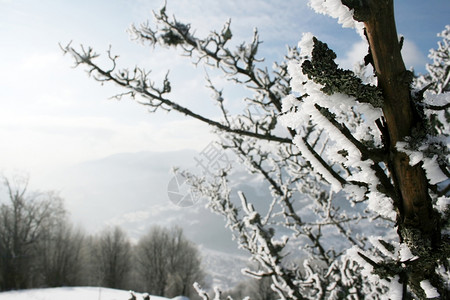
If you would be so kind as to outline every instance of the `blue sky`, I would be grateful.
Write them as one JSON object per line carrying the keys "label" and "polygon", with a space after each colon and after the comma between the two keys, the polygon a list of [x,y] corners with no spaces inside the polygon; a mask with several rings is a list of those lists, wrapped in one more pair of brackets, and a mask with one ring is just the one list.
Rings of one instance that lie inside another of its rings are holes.
{"label": "blue sky", "polygon": [[[160,78],[169,68],[178,88],[174,96],[185,95],[183,89],[196,90],[191,98],[208,98],[209,92],[204,88],[203,71],[190,68],[187,61],[177,57],[175,52],[154,51],[130,41],[125,30],[133,22],[139,23],[152,18],[150,12],[161,7],[162,0],[140,1],[125,0],[107,1],[40,1],[0,0],[0,66],[3,71],[0,76],[2,101],[0,139],[10,141],[1,149],[0,168],[16,168],[39,172],[42,167],[71,163],[115,153],[149,150],[156,151],[166,151],[170,149],[197,148],[209,138],[208,133],[200,124],[174,116],[160,115],[149,116],[144,108],[127,101],[117,103],[106,100],[118,90],[110,86],[103,87],[87,77],[81,68],[73,70],[70,58],[62,56],[57,43],[67,43],[72,40],[75,45],[82,43],[93,47],[102,54],[111,44],[115,53],[120,54],[124,66],[144,65],[153,70],[156,78]],[[198,34],[205,34],[212,28],[219,30],[228,18],[232,18],[232,27],[236,41],[244,41],[250,37],[254,27],[258,27],[263,44],[261,54],[269,61],[281,59],[285,52],[285,44],[295,45],[300,38],[302,32],[311,31],[337,51],[342,61],[348,61],[347,56],[360,38],[350,29],[343,29],[331,18],[316,14],[306,6],[306,1],[234,1],[168,0],[168,10],[181,20],[192,23]],[[423,1],[397,1],[397,21],[400,34],[404,34],[410,46],[407,62],[412,62],[417,70],[422,70],[429,49],[437,43],[436,33],[443,29],[450,12],[450,2],[445,0]],[[187,133],[177,134],[180,123],[186,129],[201,133],[183,140]],[[188,71],[190,80],[185,80]]]}
{"label": "blue sky", "polygon": [[[111,44],[114,53],[119,54],[121,66],[141,65],[152,70],[155,80],[161,79],[169,68],[174,87],[172,99],[213,115],[217,113],[210,108],[209,92],[205,87],[203,68],[192,68],[189,61],[179,56],[176,51],[144,47],[130,40],[126,31],[130,24],[153,20],[151,11],[161,8],[163,0],[81,0],[77,1],[47,0],[0,0],[0,134],[0,173],[28,172],[36,186],[42,189],[60,189],[59,182],[47,180],[45,174],[60,173],[70,166],[120,153],[131,153],[143,151],[162,152],[190,149],[200,151],[213,139],[208,128],[197,122],[174,114],[161,113],[150,115],[145,108],[130,101],[107,100],[119,91],[115,86],[102,86],[87,76],[82,68],[72,69],[73,63],[69,56],[63,56],[58,44],[71,42],[91,46],[102,54]],[[252,37],[253,27],[258,27],[262,41],[261,54],[269,62],[282,59],[288,45],[296,45],[304,32],[312,32],[337,52],[341,63],[349,65],[363,57],[360,38],[352,29],[343,29],[330,17],[315,14],[302,0],[272,1],[172,0],[168,0],[168,13],[176,15],[179,20],[192,24],[198,35],[204,35],[211,29],[220,30],[225,22],[231,17],[234,37],[237,44]],[[396,4],[398,32],[406,37],[405,60],[408,66],[423,72],[429,48],[436,47],[437,35],[449,21],[450,0],[397,0]],[[227,89],[224,94],[229,105],[235,105],[240,93]],[[221,76],[213,76],[216,84],[232,88]],[[168,173],[171,166],[164,166]]]}

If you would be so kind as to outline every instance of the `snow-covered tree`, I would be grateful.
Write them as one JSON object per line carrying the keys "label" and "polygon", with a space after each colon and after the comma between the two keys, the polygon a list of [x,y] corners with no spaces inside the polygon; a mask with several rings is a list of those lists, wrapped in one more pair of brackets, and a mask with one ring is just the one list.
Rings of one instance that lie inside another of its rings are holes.
{"label": "snow-covered tree", "polygon": [[418,81],[418,85],[423,88],[430,85],[427,89],[433,91],[438,94],[450,91],[450,25],[447,25],[443,31],[437,35],[443,39],[438,44],[437,49],[431,49],[428,57],[432,60],[432,64],[427,64],[426,68],[429,74],[419,76]]}
{"label": "snow-covered tree", "polygon": [[[438,42],[438,48],[430,50],[429,57],[432,61],[432,63],[425,66],[429,74],[419,76],[415,78],[415,85],[419,91],[419,95],[426,90],[434,94],[446,93],[450,92],[450,25],[447,25],[444,30],[437,35],[443,39]],[[448,136],[449,132],[449,127],[450,115],[448,111],[450,104],[448,102],[434,103],[430,103],[434,109],[427,111],[427,117],[432,124],[432,129],[443,135]]]}
{"label": "snow-covered tree", "polygon": [[[119,69],[117,56],[108,51],[113,67],[101,67],[95,59],[99,56],[90,48],[74,49],[70,44],[63,49],[74,57],[76,65],[85,65],[97,81],[112,82],[124,88],[124,92],[116,97],[130,96],[154,111],[163,110],[176,111],[210,125],[220,135],[223,148],[233,151],[252,173],[266,181],[272,196],[265,211],[257,210],[243,192],[234,193],[229,177],[232,169],[221,170],[214,178],[199,178],[187,172],[182,172],[196,189],[208,198],[208,206],[215,212],[224,216],[240,247],[250,252],[257,268],[244,270],[248,275],[258,278],[272,278],[272,288],[283,299],[377,299],[385,297],[396,299],[448,297],[448,260],[450,251],[448,231],[448,120],[449,94],[443,93],[448,75],[448,59],[442,69],[430,69],[429,81],[438,82],[435,93],[416,90],[411,86],[414,75],[404,67],[394,18],[393,1],[311,0],[309,5],[318,12],[336,17],[343,26],[354,27],[369,44],[365,63],[372,66],[374,73],[369,79],[357,72],[341,69],[335,62],[336,54],[312,34],[305,34],[298,47],[289,48],[284,62],[274,64],[271,72],[257,55],[260,44],[258,32],[254,32],[253,40],[231,49],[232,31],[228,22],[220,32],[215,31],[204,38],[197,37],[189,25],[167,16],[165,7],[155,14],[158,26],[154,29],[147,23],[130,29],[133,38],[153,46],[176,46],[196,64],[203,64],[223,72],[228,79],[254,92],[253,96],[242,99],[246,106],[241,113],[233,114],[227,111],[225,94],[208,79],[222,118],[216,119],[196,112],[170,97],[171,83],[167,76],[158,87],[143,68]],[[210,297],[197,285],[198,292],[205,298]]]}

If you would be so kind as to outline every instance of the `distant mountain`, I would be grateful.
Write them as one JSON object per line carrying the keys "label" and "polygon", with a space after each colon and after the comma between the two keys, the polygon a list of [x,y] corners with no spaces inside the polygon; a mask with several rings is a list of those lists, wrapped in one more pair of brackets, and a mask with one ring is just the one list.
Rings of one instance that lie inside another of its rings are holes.
{"label": "distant mountain", "polygon": [[[171,170],[174,166],[197,171],[200,153],[190,150],[179,151],[159,153],[152,152],[122,153],[75,165],[49,179],[65,200],[73,220],[91,233],[101,230],[107,226],[119,225],[126,231],[132,240],[136,241],[154,225],[169,227],[175,225],[182,227],[187,238],[199,245],[203,255],[203,259],[211,287],[218,286],[226,290],[245,279],[240,270],[248,265],[248,254],[238,249],[229,229],[225,228],[225,220],[205,208],[206,200],[193,201],[192,206],[176,205],[177,201],[187,195],[188,191],[174,175]],[[243,191],[249,201],[253,203],[258,211],[267,211],[271,196],[268,188],[261,179],[240,169],[231,175],[232,196],[237,201],[237,191]],[[314,221],[316,216],[309,200],[300,194],[294,208],[300,211],[304,221]],[[339,233],[323,228],[323,234],[327,234],[326,242],[338,250],[347,246]],[[332,203],[350,214],[361,208],[352,208],[343,195],[337,194]],[[292,254],[296,253],[296,249],[309,241],[301,239],[291,244]],[[368,229],[363,219],[359,228],[354,228],[355,232]],[[282,228],[277,228],[277,235],[291,234]],[[385,229],[374,227],[371,234],[377,235]],[[302,257],[292,255],[293,261]],[[233,159],[230,154],[229,159]]]}
{"label": "distant mountain", "polygon": [[187,167],[192,164],[195,151],[187,150],[181,151],[161,153],[153,152],[123,153],[110,156],[97,160],[89,161],[69,167],[57,174],[53,174],[51,180],[64,198],[68,209],[71,213],[74,220],[81,223],[88,231],[96,230],[104,226],[108,220],[119,218],[123,215],[144,210],[151,211],[152,215],[159,213],[152,208],[156,206],[168,210],[170,203],[167,196],[167,185],[173,175],[171,173],[171,168],[175,166]]}
{"label": "distant mountain", "polygon": [[208,249],[203,249],[202,253],[203,255],[202,262],[208,274],[206,279],[210,288],[217,287],[221,289],[221,291],[226,291],[231,289],[249,278],[240,271],[249,264],[249,258],[245,255],[233,254],[225,253],[221,251],[216,251]]}
{"label": "distant mountain", "polygon": [[[246,266],[246,259],[242,258],[243,252],[237,249],[236,242],[232,240],[231,232],[226,228],[224,219],[205,208],[206,199],[187,207],[181,207],[174,204],[169,197],[170,191],[174,187],[169,185],[174,176],[170,169],[177,167],[195,169],[200,154],[191,150],[183,151],[157,153],[153,152],[123,153],[75,165],[58,174],[54,174],[51,180],[60,191],[73,220],[91,233],[99,231],[108,226],[119,225],[126,231],[132,240],[136,241],[154,225],[167,226],[177,225],[184,229],[186,237],[200,246],[205,257],[206,271],[210,273],[212,283],[216,286],[228,288],[241,280],[240,269]],[[249,199],[257,199],[264,202],[264,197],[268,197],[269,190],[265,196],[260,182],[244,171],[240,171],[235,174],[233,191],[243,190]],[[180,188],[179,194],[187,193]]]}

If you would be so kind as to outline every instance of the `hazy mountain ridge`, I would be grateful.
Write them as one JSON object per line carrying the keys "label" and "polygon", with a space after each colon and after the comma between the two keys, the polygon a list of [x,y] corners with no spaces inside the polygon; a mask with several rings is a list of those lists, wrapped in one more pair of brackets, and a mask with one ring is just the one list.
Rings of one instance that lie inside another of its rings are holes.
{"label": "hazy mountain ridge", "polygon": [[[205,208],[206,200],[202,200],[190,207],[180,207],[171,202],[168,195],[168,183],[174,176],[171,172],[172,167],[194,168],[197,152],[190,150],[159,153],[152,152],[123,153],[75,165],[55,181],[63,184],[62,195],[66,200],[74,220],[78,222],[90,232],[95,232],[107,226],[121,226],[133,241],[137,241],[152,225],[169,226],[177,225],[184,229],[186,237],[199,245],[204,257],[205,270],[209,273],[208,280],[211,285],[227,289],[246,278],[240,270],[249,263],[243,252],[237,249],[237,243],[233,241],[231,232],[226,228],[224,219]],[[267,209],[270,196],[269,188],[265,188],[264,183],[240,168],[231,178],[232,194],[239,206],[236,193],[239,189],[244,192],[248,201],[254,203],[256,208],[263,214]],[[306,221],[314,217],[309,201],[305,196],[300,195],[295,207],[301,211]],[[354,210],[343,196],[338,194],[332,202],[348,212]],[[327,242],[338,248],[344,247],[344,241],[338,235],[330,234]],[[300,245],[292,245],[291,251],[295,252]],[[278,231],[277,237],[290,232]]]}
{"label": "hazy mountain ridge", "polygon": [[233,254],[207,249],[202,249],[202,262],[208,274],[206,278],[206,281],[210,288],[219,287],[223,292],[231,289],[243,281],[247,280],[249,278],[240,271],[250,263],[249,258],[242,254]]}
{"label": "hazy mountain ridge", "polygon": [[[173,176],[171,169],[176,166],[190,169],[195,167],[195,159],[198,153],[192,150],[169,152],[152,152],[122,153],[95,160],[84,162],[70,167],[61,174],[56,174],[52,180],[61,187],[61,194],[66,201],[66,205],[72,216],[73,220],[90,233],[98,232],[107,226],[119,226],[125,230],[134,243],[154,225],[169,226],[177,225],[183,228],[187,238],[199,245],[203,255],[203,259],[211,286],[218,286],[226,290],[244,278],[239,270],[247,265],[247,260],[237,248],[236,242],[232,240],[231,232],[226,228],[223,218],[215,214],[205,207],[206,200],[202,200],[190,207],[180,207],[171,202],[168,196],[168,184]],[[235,176],[240,184],[235,184],[233,190],[243,190],[250,199],[262,199],[261,188],[255,188],[251,184],[261,184],[245,172],[238,172]]]}

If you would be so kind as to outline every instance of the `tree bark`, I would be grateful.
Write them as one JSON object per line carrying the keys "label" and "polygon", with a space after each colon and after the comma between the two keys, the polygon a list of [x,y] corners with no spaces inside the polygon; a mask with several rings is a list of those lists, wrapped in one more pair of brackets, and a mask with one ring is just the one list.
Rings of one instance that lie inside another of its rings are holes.
{"label": "tree bark", "polygon": [[[414,129],[419,127],[422,121],[415,111],[410,94],[410,73],[406,69],[401,54],[401,48],[396,29],[393,1],[389,0],[382,1],[366,0],[358,15],[364,16],[364,23],[379,87],[382,91],[384,99],[383,112],[389,137],[385,137],[389,154],[389,160],[388,167],[393,179],[399,201],[394,204],[397,210],[398,231],[401,241],[407,243],[414,255],[421,257],[430,253],[423,253],[439,249],[440,243],[440,233],[438,218],[433,210],[430,196],[428,192],[428,181],[421,163],[411,166],[409,158],[405,153],[399,152],[396,148],[397,143],[412,135]],[[415,293],[423,293],[419,286],[421,280],[434,278],[434,262],[419,271],[408,275],[408,280]],[[421,268],[425,267],[421,263]]]}
{"label": "tree bark", "polygon": [[392,165],[390,166],[401,201],[399,208],[400,222],[408,226],[412,226],[420,230],[422,234],[428,237],[434,246],[439,242],[434,214],[432,210],[431,199],[428,193],[428,182],[421,164],[410,166],[408,156],[396,149],[397,142],[403,141],[407,137],[412,135],[412,131],[422,122],[413,109],[410,93],[410,80],[401,55],[394,17],[393,0],[388,0],[381,3],[377,1],[368,1],[371,13],[369,19],[365,21],[366,30],[373,59],[373,63],[378,81],[378,85],[382,91],[385,100],[383,110],[389,134],[389,148]]}

